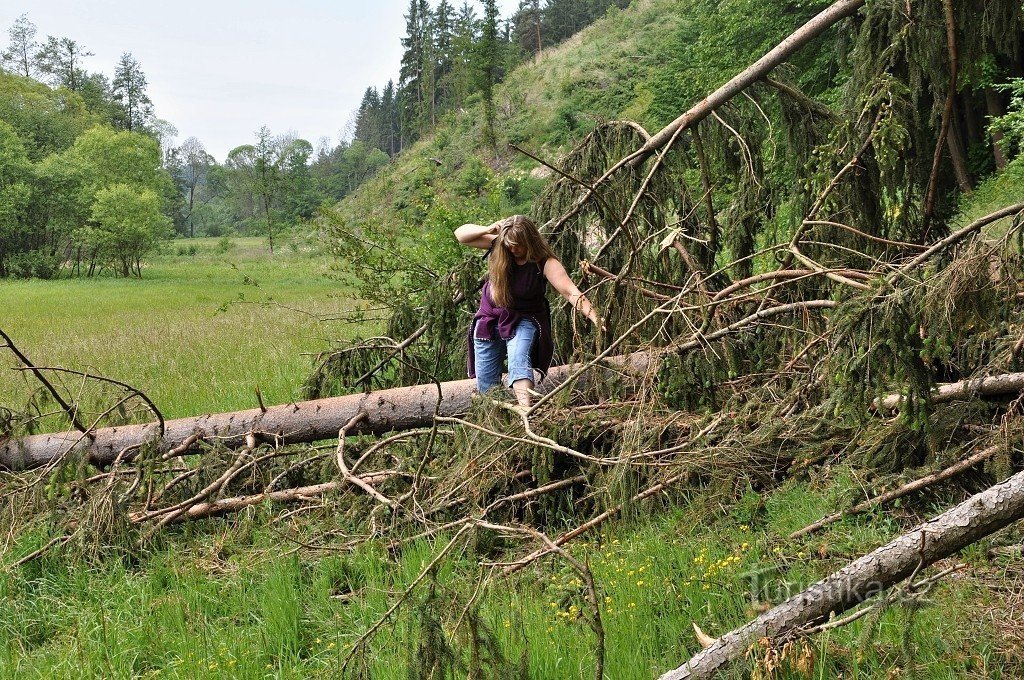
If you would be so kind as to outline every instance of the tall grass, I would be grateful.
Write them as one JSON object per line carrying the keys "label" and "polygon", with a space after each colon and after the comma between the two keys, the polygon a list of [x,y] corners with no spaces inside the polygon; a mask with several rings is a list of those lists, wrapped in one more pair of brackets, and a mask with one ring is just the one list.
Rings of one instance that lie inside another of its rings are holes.
{"label": "tall grass", "polygon": [[[312,369],[309,354],[326,348],[325,334],[346,338],[354,331],[336,324],[327,328],[315,320],[353,307],[345,288],[329,277],[331,262],[326,257],[300,249],[280,248],[271,258],[262,239],[199,239],[171,244],[144,269],[142,279],[95,278],[48,281],[0,281],[0,325],[35,364],[87,371],[122,381],[143,390],[169,418],[257,407],[256,386],[267,404],[285,403],[300,397],[299,386]],[[17,376],[12,355],[5,352],[0,377],[0,404],[17,408],[35,383]],[[188,246],[197,246],[196,254],[189,254]]]}
{"label": "tall grass", "polygon": [[[220,520],[176,530],[163,547],[135,566],[114,558],[91,568],[75,566],[56,553],[0,576],[0,677],[35,678],[285,678],[336,677],[347,651],[424,569],[447,539],[411,544],[395,559],[373,543],[351,552],[297,553],[271,512],[260,511],[236,524]],[[864,518],[843,522],[804,542],[790,544],[779,540],[790,528],[817,518],[831,498],[811,483],[792,483],[742,517],[706,518],[711,497],[700,493],[672,511],[650,504],[636,521],[611,526],[604,534],[571,546],[572,553],[589,563],[598,585],[607,643],[606,678],[647,679],[681,663],[699,649],[690,627],[693,620],[712,635],[720,635],[844,563],[850,556],[883,543],[895,528]],[[965,576],[942,585],[916,612],[900,606],[815,639],[807,648],[813,663],[807,672],[787,671],[773,677],[922,678],[1013,677],[988,617],[1000,615],[979,581]],[[584,589],[577,575],[555,560],[508,579],[498,577],[475,599],[479,634],[497,643],[493,654],[531,678],[592,678],[594,635],[584,618]],[[368,678],[416,678],[425,631],[435,623],[464,663],[470,654],[454,625],[478,585],[480,557],[471,550],[450,554],[356,659]],[[730,677],[745,677],[762,656],[757,647]],[[317,528],[332,526],[325,515]],[[290,528],[312,532],[312,524]]]}

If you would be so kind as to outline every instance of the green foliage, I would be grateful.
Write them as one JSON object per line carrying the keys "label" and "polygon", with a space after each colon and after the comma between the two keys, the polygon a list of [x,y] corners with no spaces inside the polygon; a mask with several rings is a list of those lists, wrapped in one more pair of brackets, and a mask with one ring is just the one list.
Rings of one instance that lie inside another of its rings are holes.
{"label": "green foliage", "polygon": [[19,227],[23,223],[31,196],[30,187],[32,182],[31,167],[20,140],[11,126],[0,120],[0,277],[4,276],[8,267],[6,260],[19,250],[18,244],[22,236],[19,232]]}
{"label": "green foliage", "polygon": [[150,189],[139,191],[125,184],[114,184],[97,191],[92,209],[92,220],[97,226],[76,232],[75,239],[87,248],[99,251],[98,257],[112,257],[116,259],[120,275],[127,277],[134,271],[141,278],[141,260],[154,249],[158,239],[168,237],[171,229],[171,221],[160,212],[160,197]]}
{"label": "green foliage", "polygon": [[1012,80],[1000,88],[1010,94],[1010,103],[1007,114],[994,118],[990,121],[989,132],[1002,135],[1000,145],[1009,158],[1016,158],[1024,148],[1024,79],[1017,79]]}
{"label": "green foliage", "polygon": [[84,102],[77,93],[53,90],[40,83],[8,73],[0,72],[0,120],[11,126],[20,138],[31,160],[37,162],[49,155],[66,150],[79,135],[100,121],[86,109]]}
{"label": "green foliage", "polygon": [[936,382],[931,366],[925,363],[925,351],[919,327],[920,300],[914,289],[890,291],[884,297],[871,290],[858,299],[848,301],[834,312],[830,319],[835,336],[846,340],[837,343],[822,373],[842,396],[835,401],[838,417],[853,417],[862,419],[869,416],[872,400],[885,394],[897,392],[905,396],[900,415],[911,428],[922,430],[928,425],[929,392]]}

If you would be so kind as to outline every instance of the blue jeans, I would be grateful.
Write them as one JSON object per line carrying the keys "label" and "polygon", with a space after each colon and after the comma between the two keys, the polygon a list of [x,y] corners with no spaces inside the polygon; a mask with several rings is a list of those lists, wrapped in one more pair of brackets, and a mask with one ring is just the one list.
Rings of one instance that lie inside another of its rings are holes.
{"label": "blue jeans", "polygon": [[537,332],[536,324],[527,319],[522,319],[516,328],[513,337],[506,341],[501,339],[487,340],[476,338],[474,333],[474,345],[475,367],[479,392],[484,393],[498,384],[500,380],[504,361],[507,354],[509,368],[505,383],[509,388],[515,381],[525,379],[534,381],[534,372],[531,359],[531,351]]}

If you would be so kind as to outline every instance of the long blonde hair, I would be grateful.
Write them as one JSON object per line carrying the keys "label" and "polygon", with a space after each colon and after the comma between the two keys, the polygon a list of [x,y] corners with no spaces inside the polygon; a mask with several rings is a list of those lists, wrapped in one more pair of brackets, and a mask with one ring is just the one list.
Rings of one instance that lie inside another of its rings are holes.
{"label": "long blonde hair", "polygon": [[540,233],[535,223],[524,215],[515,215],[501,221],[497,237],[493,243],[488,265],[491,297],[496,306],[510,308],[514,302],[511,289],[511,277],[512,267],[515,262],[515,258],[509,246],[521,245],[525,246],[525,259],[529,262],[541,262],[547,259],[556,257],[550,246]]}

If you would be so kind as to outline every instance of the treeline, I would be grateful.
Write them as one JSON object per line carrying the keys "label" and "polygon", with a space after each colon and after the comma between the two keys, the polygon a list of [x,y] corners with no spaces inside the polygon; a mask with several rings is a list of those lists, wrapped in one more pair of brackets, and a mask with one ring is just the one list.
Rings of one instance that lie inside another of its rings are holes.
{"label": "treeline", "polygon": [[[144,76],[130,55],[123,56],[113,81],[85,71],[80,60],[87,53],[71,39],[50,39],[34,53],[22,48],[19,74],[0,73],[0,276],[52,278],[62,270],[87,275],[107,271],[121,276],[140,275],[142,259],[172,227],[171,215],[178,199],[171,179],[162,167],[157,125],[145,94]],[[21,46],[31,45],[31,35],[22,16],[10,33],[29,37]],[[48,46],[59,48],[64,61],[47,62]],[[11,69],[18,42],[3,54],[6,67]],[[55,89],[32,78],[36,74],[56,84]],[[126,79],[134,79],[125,90],[118,89]]]}
{"label": "treeline", "polygon": [[406,18],[406,34],[401,43],[404,49],[398,83],[390,80],[381,90],[371,85],[365,92],[356,116],[354,139],[393,157],[434,126],[444,113],[482,101],[485,120],[485,135],[494,143],[494,88],[511,69],[550,46],[558,44],[599,18],[612,6],[626,7],[630,0],[525,0],[521,0],[518,10],[507,20],[501,20],[495,0],[482,0],[482,17],[468,0],[456,9],[448,0],[441,0],[433,9],[426,0],[410,0]]}
{"label": "treeline", "polygon": [[280,232],[310,219],[321,204],[337,201],[375,173],[389,159],[386,153],[357,140],[333,145],[325,139],[318,148],[292,134],[275,135],[263,127],[252,142],[234,148],[221,165],[194,136],[176,146],[174,126],[156,117],[141,64],[128,52],[122,55],[112,77],[86,68],[92,52],[74,39],[50,36],[37,41],[37,28],[24,14],[8,29],[8,45],[0,54],[0,276],[51,278],[60,274],[141,276],[143,261],[164,237],[236,234],[266,234],[271,251]]}
{"label": "treeline", "polygon": [[334,203],[355,189],[388,161],[387,154],[360,141],[343,141],[333,146],[328,139],[321,140],[316,148],[308,141],[290,133],[274,135],[266,126],[256,133],[254,142],[232,148],[223,164],[218,163],[197,138],[191,137],[165,151],[165,166],[178,189],[180,204],[174,212],[176,231],[183,236],[220,236],[233,233],[266,235],[273,253],[275,235],[312,219],[321,205]]}

